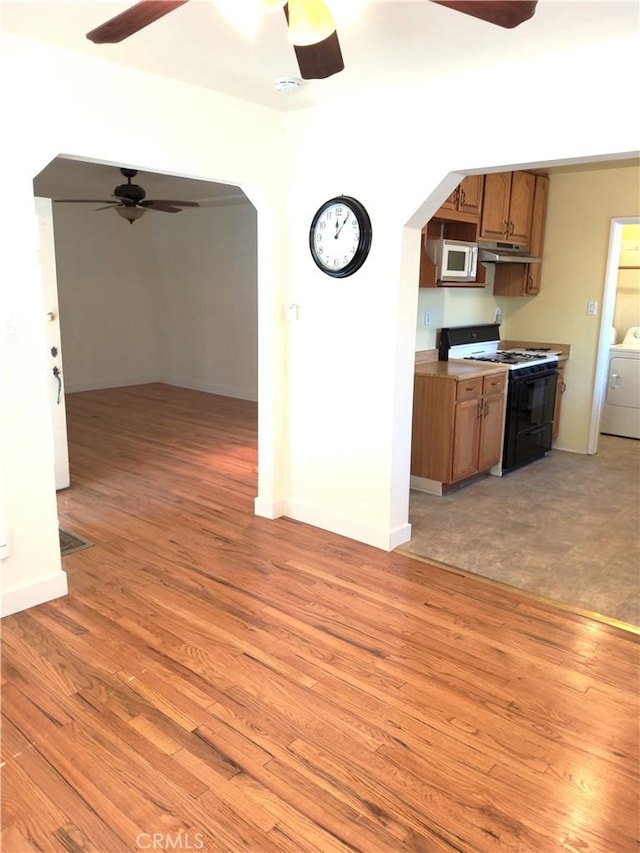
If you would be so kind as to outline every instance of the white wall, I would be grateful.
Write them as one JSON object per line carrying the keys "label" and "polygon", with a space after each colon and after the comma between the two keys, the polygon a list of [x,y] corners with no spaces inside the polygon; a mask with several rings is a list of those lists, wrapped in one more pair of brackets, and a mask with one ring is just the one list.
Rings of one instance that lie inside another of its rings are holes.
{"label": "white wall", "polygon": [[165,368],[165,382],[229,396],[256,400],[258,388],[257,363],[257,226],[255,209],[248,203],[188,211],[153,222],[153,254],[156,261],[157,282],[161,285],[163,304],[161,346]]}
{"label": "white wall", "polygon": [[255,209],[248,203],[184,210],[179,214],[149,213],[131,225],[111,211],[96,212],[88,205],[54,205],[54,217],[61,324],[64,347],[65,391],[69,392],[159,381],[247,399],[257,399],[257,242]]}
{"label": "white wall", "polygon": [[[141,164],[154,171],[172,172],[241,184],[258,209],[259,363],[259,513],[285,513],[385,548],[407,539],[410,429],[420,227],[444,199],[442,181],[452,170],[517,168],[565,158],[596,157],[631,151],[637,144],[637,124],[618,80],[635,73],[638,38],[494,69],[364,96],[357,105],[336,102],[331,108],[287,114],[285,135],[280,115],[173,82],[7,40],[5,76],[20,84],[3,90],[3,114],[21,116],[19,139],[6,135],[2,188],[12,200],[10,219],[6,208],[4,231],[14,238],[1,249],[2,280],[12,282],[11,307],[26,329],[20,344],[2,343],[0,366],[11,371],[0,447],[6,515],[16,534],[15,554],[2,567],[14,587],[34,578],[34,565],[25,559],[27,540],[37,530],[54,531],[55,505],[51,476],[33,459],[32,444],[48,462],[43,362],[32,219],[32,178],[57,153],[80,153],[90,159]],[[316,208],[326,199],[343,192],[363,200],[373,220],[373,246],[367,264],[352,278],[332,281],[315,267],[308,252],[308,228]],[[526,101],[528,118],[500,124],[489,118],[482,132],[456,136],[435,133],[428,116],[445,112],[452,96],[467,101],[472,93],[494,93],[501,103]],[[50,535],[39,552],[43,567],[51,573],[57,558]],[[300,321],[286,326],[286,303],[300,304]],[[36,516],[28,505],[27,494],[40,506]],[[340,157],[326,156],[339,140]],[[38,110],[24,110],[24,103],[38,104]],[[429,114],[415,108],[429,102]]]}
{"label": "white wall", "polygon": [[90,205],[53,205],[61,332],[64,355],[63,366],[66,392],[158,381],[162,375],[160,336],[163,303],[158,298],[159,287],[150,250],[152,224],[149,214],[131,226],[112,211],[95,212]]}

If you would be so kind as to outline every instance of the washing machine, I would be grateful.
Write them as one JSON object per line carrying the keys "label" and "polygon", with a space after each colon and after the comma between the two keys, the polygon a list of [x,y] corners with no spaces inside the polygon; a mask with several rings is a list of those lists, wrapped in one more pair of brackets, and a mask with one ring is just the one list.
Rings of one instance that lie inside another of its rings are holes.
{"label": "washing machine", "polygon": [[606,394],[601,417],[600,431],[604,433],[633,438],[640,439],[640,326],[629,328],[622,343],[610,346]]}

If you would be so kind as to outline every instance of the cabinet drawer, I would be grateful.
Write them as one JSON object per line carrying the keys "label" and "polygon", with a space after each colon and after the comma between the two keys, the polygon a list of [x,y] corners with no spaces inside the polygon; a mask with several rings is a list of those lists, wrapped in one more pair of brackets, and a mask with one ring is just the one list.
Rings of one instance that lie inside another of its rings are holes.
{"label": "cabinet drawer", "polygon": [[482,376],[477,378],[466,380],[457,380],[456,397],[457,402],[480,398],[482,394],[483,382]]}
{"label": "cabinet drawer", "polygon": [[498,394],[503,392],[506,385],[506,373],[492,375],[484,377],[483,382],[483,395]]}

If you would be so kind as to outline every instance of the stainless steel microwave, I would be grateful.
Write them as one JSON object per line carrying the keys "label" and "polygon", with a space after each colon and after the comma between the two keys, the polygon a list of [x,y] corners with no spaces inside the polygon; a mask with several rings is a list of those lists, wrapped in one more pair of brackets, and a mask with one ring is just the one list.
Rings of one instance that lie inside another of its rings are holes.
{"label": "stainless steel microwave", "polygon": [[476,243],[447,239],[427,240],[427,251],[431,260],[435,264],[437,272],[437,281],[450,282],[476,281],[476,277],[478,254],[478,248]]}

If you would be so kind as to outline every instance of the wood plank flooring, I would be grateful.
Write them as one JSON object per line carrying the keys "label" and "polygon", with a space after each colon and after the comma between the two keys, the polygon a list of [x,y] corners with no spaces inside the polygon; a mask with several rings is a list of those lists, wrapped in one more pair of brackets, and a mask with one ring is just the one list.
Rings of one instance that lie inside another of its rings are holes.
{"label": "wood plank flooring", "polygon": [[638,847],[638,636],[402,554],[388,554],[286,519],[271,521],[252,515],[256,484],[256,404],[160,385],[71,394],[67,397],[73,486],[59,495],[60,523],[95,544],[63,559],[71,594],[2,621],[2,850],[6,853],[165,850],[394,853],[398,851],[629,853]]}

